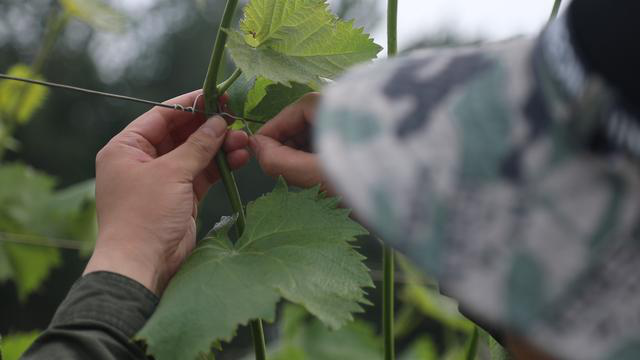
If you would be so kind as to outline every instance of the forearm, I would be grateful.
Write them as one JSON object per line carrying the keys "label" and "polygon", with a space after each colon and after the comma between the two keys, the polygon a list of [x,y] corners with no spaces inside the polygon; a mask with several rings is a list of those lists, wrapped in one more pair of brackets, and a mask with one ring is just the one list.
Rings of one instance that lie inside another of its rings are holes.
{"label": "forearm", "polygon": [[54,316],[50,326],[46,329],[26,353],[23,359],[145,359],[144,351],[130,340],[144,324],[154,311],[158,301],[157,297],[137,282],[117,274],[106,272],[97,272],[86,275],[76,282]]}

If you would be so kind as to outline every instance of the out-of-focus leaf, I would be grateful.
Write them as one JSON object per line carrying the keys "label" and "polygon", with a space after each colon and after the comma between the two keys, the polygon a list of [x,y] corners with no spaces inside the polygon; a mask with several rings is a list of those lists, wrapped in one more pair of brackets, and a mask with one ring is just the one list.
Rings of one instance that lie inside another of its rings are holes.
{"label": "out-of-focus leaf", "polygon": [[209,237],[202,241],[170,283],[156,311],[137,337],[146,341],[149,351],[158,359],[193,359],[200,353],[206,353],[214,340],[230,340],[236,327],[258,317],[273,322],[277,302],[282,298],[302,305],[311,313],[332,328],[339,328],[352,319],[352,313],[362,311],[361,304],[366,303],[363,287],[373,286],[368,270],[362,262],[363,258],[350,244],[356,236],[367,234],[366,230],[350,219],[348,210],[337,208],[338,200],[324,197],[317,188],[291,193],[281,178],[274,191],[248,205],[246,229],[236,243],[232,244],[227,233],[233,220],[229,219],[217,225]]}
{"label": "out-of-focus leaf", "polygon": [[18,360],[21,356],[35,340],[39,334],[36,330],[32,332],[24,333],[19,333],[11,334],[0,339],[0,352],[1,356],[0,359],[5,360]]}
{"label": "out-of-focus leaf", "polygon": [[437,360],[438,356],[437,349],[432,339],[427,336],[421,336],[411,344],[407,350],[399,357],[399,360]]}
{"label": "out-of-focus leaf", "polygon": [[[45,102],[48,91],[47,87],[10,80],[0,80],[0,122],[15,121],[19,123],[24,123],[31,119],[33,115]],[[37,74],[33,73],[29,66],[22,64],[17,64],[8,69],[8,75],[39,80],[44,80]]]}
{"label": "out-of-focus leaf", "polygon": [[508,352],[491,336],[487,333],[487,341],[490,357],[491,360],[509,360],[510,356]]}
{"label": "out-of-focus leaf", "polygon": [[373,59],[381,49],[362,29],[354,28],[353,23],[340,20],[330,12],[326,1],[312,0],[289,1],[285,0],[251,0],[244,10],[244,16],[240,24],[240,31],[230,30],[227,45],[230,54],[236,64],[249,78],[261,76],[278,83],[288,85],[293,82],[319,87],[322,78],[333,78],[355,64]]}
{"label": "out-of-focus leaf", "polygon": [[425,315],[440,322],[445,326],[453,330],[457,330],[466,332],[470,332],[473,328],[474,324],[463,316],[458,310],[458,306],[455,301],[440,294],[437,290],[420,286],[414,285],[405,287],[402,291],[401,295],[402,301],[410,302],[415,305],[420,312]]}
{"label": "out-of-focus leaf", "polygon": [[51,197],[51,192],[54,185],[53,179],[48,176],[18,164],[0,166],[0,253],[0,260],[7,262],[0,266],[3,270],[2,278],[15,280],[19,297],[23,301],[33,291],[39,287],[41,282],[48,276],[50,270],[61,262],[58,250],[54,248],[26,245],[14,243],[13,240],[17,240],[15,234],[24,234],[30,232],[30,227],[41,225],[38,214],[43,214],[47,204]]}
{"label": "out-of-focus leaf", "polygon": [[478,350],[479,338],[479,332],[477,327],[474,327],[473,331],[471,335],[466,342],[465,347],[464,355],[461,360],[475,360],[477,355]]}
{"label": "out-of-focus leaf", "polygon": [[50,228],[46,230],[51,233],[51,227],[56,225],[57,229],[55,232],[59,236],[77,241],[81,243],[80,255],[85,256],[90,255],[93,249],[97,235],[97,220],[95,204],[95,180],[91,179],[71,186],[54,193],[48,205],[50,220],[48,221]]}
{"label": "out-of-focus leaf", "polygon": [[9,262],[9,259],[2,245],[0,245],[0,283],[5,282],[3,281],[11,280],[13,277],[13,271]]}
{"label": "out-of-focus leaf", "polygon": [[[3,248],[6,256],[12,269],[12,277],[17,286],[18,296],[21,301],[25,301],[29,294],[37,290],[43,281],[48,277],[51,270],[61,264],[61,259],[60,252],[56,248],[5,242]],[[0,235],[5,239],[11,240],[11,235],[8,236]]]}
{"label": "out-of-focus leaf", "polygon": [[405,257],[398,256],[398,265],[402,270],[407,280],[407,284],[400,292],[400,296],[403,301],[407,303],[412,304],[423,314],[442,323],[445,326],[453,330],[461,331],[470,333],[476,326],[459,312],[457,302],[443,295],[433,286],[423,286],[427,282],[421,272],[416,269]]}
{"label": "out-of-focus leaf", "polygon": [[382,343],[368,323],[357,319],[338,330],[330,330],[319,321],[309,317],[308,313],[302,307],[288,303],[283,309],[283,314],[280,323],[280,339],[269,347],[269,359],[286,360],[331,360],[338,359],[361,360],[371,360],[382,359]]}
{"label": "out-of-focus leaf", "polygon": [[97,29],[106,31],[119,32],[123,31],[127,22],[127,18],[122,12],[118,11],[103,1],[101,0],[58,0],[68,14],[85,23]]}
{"label": "out-of-focus leaf", "polygon": [[[307,360],[307,356],[304,351],[304,350],[296,346],[291,345],[287,346],[283,346],[276,351],[272,353],[268,351],[269,354],[268,357],[271,360]],[[254,355],[244,358],[247,360],[254,359],[255,357]]]}
{"label": "out-of-focus leaf", "polygon": [[399,311],[397,311],[394,322],[394,336],[396,339],[400,339],[410,334],[420,323],[424,317],[422,315],[416,308],[413,304],[409,304],[403,303]]}
{"label": "out-of-focus leaf", "polygon": [[361,321],[355,321],[336,331],[332,331],[319,322],[315,321],[307,325],[306,335],[303,342],[303,347],[310,360],[329,360],[338,359],[367,360],[382,359],[382,342],[377,339],[370,325]]}
{"label": "out-of-focus leaf", "polygon": [[[9,164],[0,166],[0,281],[15,280],[20,300],[25,300],[29,294],[39,288],[41,284],[48,276],[51,270],[61,263],[60,253],[52,239],[77,240],[79,245],[87,251],[92,247],[96,234],[95,207],[93,197],[93,182],[89,181],[58,192],[53,191],[54,181],[51,177],[20,164]],[[30,244],[34,239],[42,245]]]}

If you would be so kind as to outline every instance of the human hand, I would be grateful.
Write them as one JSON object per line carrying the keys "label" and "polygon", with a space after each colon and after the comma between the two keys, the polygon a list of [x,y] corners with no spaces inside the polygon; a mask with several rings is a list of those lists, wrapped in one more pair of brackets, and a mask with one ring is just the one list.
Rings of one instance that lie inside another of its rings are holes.
{"label": "human hand", "polygon": [[317,157],[311,150],[311,129],[317,104],[320,98],[319,93],[309,93],[293,104],[287,107],[262,127],[256,135],[250,138],[249,144],[263,171],[270,176],[283,176],[289,184],[304,188],[312,187],[318,184],[324,185]]}
{"label": "human hand", "polygon": [[[83,274],[99,271],[112,271],[136,280],[155,293],[160,294],[186,257],[195,246],[197,207],[209,188],[219,177],[217,169],[212,159],[221,146],[225,149],[230,167],[234,169],[243,166],[249,159],[247,134],[236,131],[227,133],[227,123],[218,115],[206,121],[203,116],[162,108],[155,108],[136,119],[110,141],[96,156],[96,201],[99,230],[95,250]],[[200,90],[173,99],[168,102],[191,107]]]}

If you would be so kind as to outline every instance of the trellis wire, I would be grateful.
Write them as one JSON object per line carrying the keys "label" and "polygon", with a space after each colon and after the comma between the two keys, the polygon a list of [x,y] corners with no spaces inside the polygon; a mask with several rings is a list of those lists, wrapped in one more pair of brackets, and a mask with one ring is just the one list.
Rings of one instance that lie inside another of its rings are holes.
{"label": "trellis wire", "polygon": [[236,116],[226,112],[210,113],[197,109],[196,105],[197,101],[201,95],[199,95],[194,102],[193,106],[186,107],[180,104],[171,104],[165,103],[122,95],[104,92],[68,85],[20,77],[13,76],[5,74],[0,74],[0,79],[17,81],[54,88],[69,90],[79,92],[86,94],[101,96],[127,101],[166,108],[181,111],[201,114],[209,117],[219,115],[236,120],[258,123],[265,123],[261,121],[249,119]]}

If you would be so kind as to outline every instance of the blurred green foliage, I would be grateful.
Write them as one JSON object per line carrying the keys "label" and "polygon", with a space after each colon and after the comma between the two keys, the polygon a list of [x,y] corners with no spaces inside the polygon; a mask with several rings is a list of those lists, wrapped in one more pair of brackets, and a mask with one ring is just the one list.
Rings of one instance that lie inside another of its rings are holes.
{"label": "blurred green foliage", "polygon": [[0,340],[0,360],[18,360],[19,358],[33,342],[34,342],[38,335],[38,331],[30,331],[32,332],[20,333],[16,333],[9,336],[3,337]]}

